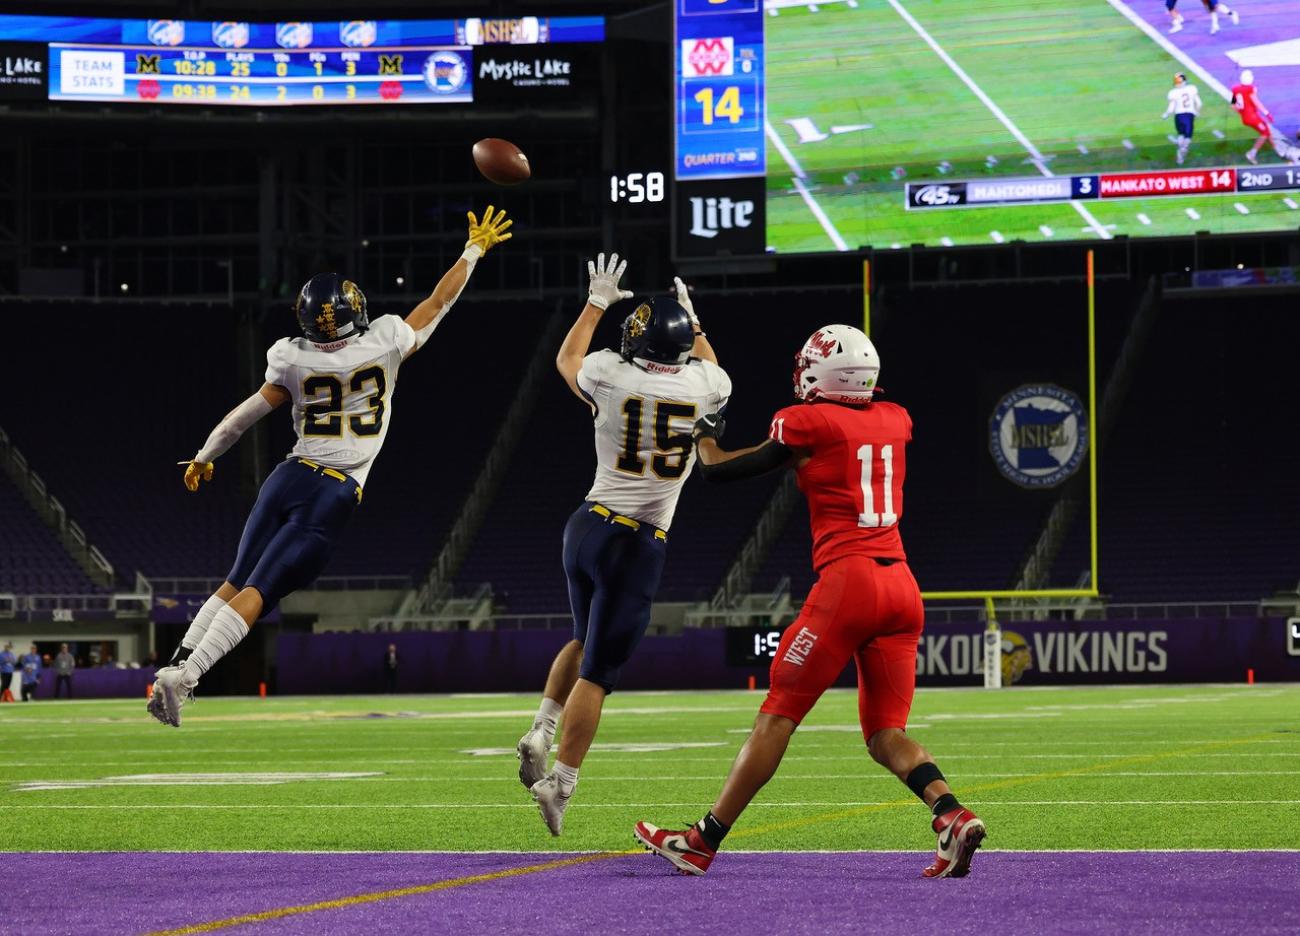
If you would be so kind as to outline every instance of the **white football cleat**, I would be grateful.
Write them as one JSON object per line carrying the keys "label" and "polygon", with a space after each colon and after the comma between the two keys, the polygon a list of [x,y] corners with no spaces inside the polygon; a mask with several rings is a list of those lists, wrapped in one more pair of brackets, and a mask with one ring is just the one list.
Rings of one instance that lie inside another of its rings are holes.
{"label": "white football cleat", "polygon": [[549,749],[541,732],[531,728],[517,743],[517,756],[520,763],[518,775],[522,784],[529,789],[545,777],[547,760]]}
{"label": "white football cleat", "polygon": [[1240,21],[1240,17],[1238,11],[1232,10],[1229,15],[1233,25],[1239,25]]}
{"label": "white football cleat", "polygon": [[147,710],[148,714],[163,724],[169,724],[164,711],[162,692],[157,679],[169,670],[178,670],[182,668],[174,665],[168,665],[158,669],[155,674],[155,681],[152,687],[152,694],[147,704]]}
{"label": "white football cleat", "polygon": [[1177,33],[1183,29],[1183,23],[1182,18],[1174,21],[1168,31],[1171,34]]}
{"label": "white football cleat", "polygon": [[[192,687],[186,687],[183,683],[183,667],[169,667],[158,671],[154,685],[154,696],[160,698],[162,717],[158,720],[173,727],[181,727],[181,709],[185,702],[192,699]],[[153,710],[155,700],[151,699],[149,705],[150,713],[157,717]]]}
{"label": "white football cleat", "polygon": [[1257,158],[1256,154],[1254,150],[1250,150],[1245,153],[1245,159],[1253,165],[1257,163]]}
{"label": "white football cleat", "polygon": [[1210,31],[1211,36],[1212,35],[1216,34],[1221,30],[1219,25],[1217,22],[1212,24]]}
{"label": "white football cleat", "polygon": [[537,803],[541,816],[553,836],[560,836],[562,831],[564,816],[572,792],[562,793],[559,781],[553,774],[549,774],[530,788],[530,792]]}
{"label": "white football cleat", "polygon": [[937,850],[934,862],[922,872],[924,878],[965,877],[969,872],[972,857],[988,833],[984,824],[971,810],[960,806],[934,819],[931,827],[938,837]]}

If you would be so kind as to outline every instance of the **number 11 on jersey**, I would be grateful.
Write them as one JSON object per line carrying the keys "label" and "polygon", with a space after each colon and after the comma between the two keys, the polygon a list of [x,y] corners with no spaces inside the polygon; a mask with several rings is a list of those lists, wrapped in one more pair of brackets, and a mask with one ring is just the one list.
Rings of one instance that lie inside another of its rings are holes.
{"label": "number 11 on jersey", "polygon": [[863,509],[858,518],[858,527],[869,528],[889,527],[898,523],[898,517],[894,510],[893,475],[893,445],[884,445],[880,447],[879,458],[882,468],[880,479],[882,510],[878,513],[875,509],[876,499],[873,489],[873,480],[876,476],[874,469],[874,446],[867,444],[860,447],[857,452],[861,468],[861,486],[863,497]]}

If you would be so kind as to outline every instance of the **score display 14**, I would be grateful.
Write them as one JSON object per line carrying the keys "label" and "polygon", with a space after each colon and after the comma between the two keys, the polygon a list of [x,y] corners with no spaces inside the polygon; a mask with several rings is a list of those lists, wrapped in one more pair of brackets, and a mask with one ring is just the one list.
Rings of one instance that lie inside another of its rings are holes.
{"label": "score display 14", "polygon": [[635,172],[621,176],[616,174],[610,176],[610,184],[609,195],[611,203],[624,203],[633,204],[662,202],[665,198],[665,177],[663,172],[656,171],[647,173]]}

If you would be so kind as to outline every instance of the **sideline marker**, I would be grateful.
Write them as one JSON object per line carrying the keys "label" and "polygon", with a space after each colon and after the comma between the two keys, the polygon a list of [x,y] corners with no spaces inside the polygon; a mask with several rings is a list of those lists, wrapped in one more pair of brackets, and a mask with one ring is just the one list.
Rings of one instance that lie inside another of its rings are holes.
{"label": "sideline marker", "polygon": [[259,698],[267,698],[267,686],[265,682],[259,682]]}
{"label": "sideline marker", "polygon": [[1248,668],[1246,681],[1248,685],[1254,685],[1255,681],[1254,671],[1253,668]]}
{"label": "sideline marker", "polygon": [[748,676],[748,690],[753,691],[756,689],[756,677],[752,674]]}

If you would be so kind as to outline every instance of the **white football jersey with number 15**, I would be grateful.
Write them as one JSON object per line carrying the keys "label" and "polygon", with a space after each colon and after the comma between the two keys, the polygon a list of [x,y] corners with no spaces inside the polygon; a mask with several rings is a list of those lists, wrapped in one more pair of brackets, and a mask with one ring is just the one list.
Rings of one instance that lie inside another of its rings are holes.
{"label": "white football jersey with number 15", "polygon": [[714,363],[694,358],[685,365],[639,364],[628,362],[612,350],[602,350],[586,356],[576,382],[596,408],[595,419],[596,476],[586,499],[600,503],[615,512],[666,530],[670,527],[681,489],[694,464],[693,425],[698,418],[724,409],[731,393],[731,382],[725,372]]}

